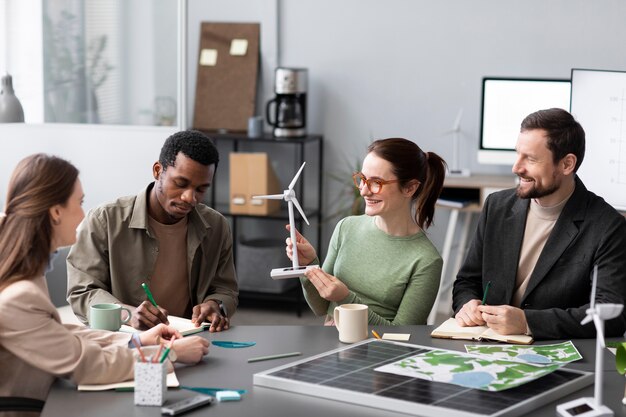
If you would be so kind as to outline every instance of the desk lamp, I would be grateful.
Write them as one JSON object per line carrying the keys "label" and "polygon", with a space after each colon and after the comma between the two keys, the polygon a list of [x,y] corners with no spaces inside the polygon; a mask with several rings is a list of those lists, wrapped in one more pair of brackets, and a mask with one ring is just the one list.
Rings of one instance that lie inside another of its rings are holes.
{"label": "desk lamp", "polygon": [[288,204],[288,209],[290,229],[290,237],[295,249],[292,256],[292,267],[280,268],[272,269],[271,274],[272,279],[277,279],[296,278],[302,276],[306,270],[317,267],[317,265],[309,266],[299,266],[298,255],[296,245],[296,232],[293,207],[295,206],[301,215],[305,222],[309,225],[308,220],[296,198],[295,193],[293,189],[306,163],[304,162],[289,185],[287,190],[284,190],[283,194],[267,195],[252,196],[253,199],[284,199]]}
{"label": "desk lamp", "polygon": [[605,347],[604,332],[604,321],[617,317],[623,310],[623,304],[595,304],[595,299],[597,280],[597,265],[595,265],[593,272],[593,279],[590,303],[590,308],[586,310],[586,316],[581,322],[582,326],[593,320],[597,332],[596,341],[596,359],[594,389],[594,398],[587,397],[576,399],[557,406],[557,412],[560,417],[610,417],[614,415],[613,411],[602,403],[603,348]]}

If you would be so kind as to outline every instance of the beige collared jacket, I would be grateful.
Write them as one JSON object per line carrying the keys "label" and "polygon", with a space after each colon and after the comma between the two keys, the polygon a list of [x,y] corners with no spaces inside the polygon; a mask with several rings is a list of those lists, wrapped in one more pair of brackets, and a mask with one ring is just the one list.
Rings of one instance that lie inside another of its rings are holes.
{"label": "beige collared jacket", "polygon": [[22,280],[12,284],[0,291],[0,384],[0,396],[24,397],[42,400],[46,399],[50,386],[56,377],[68,378],[77,384],[95,384],[119,382],[133,378],[135,357],[133,350],[128,348],[130,334],[91,329],[81,326],[62,324],[57,311],[50,299],[45,278],[41,276],[33,279]]}

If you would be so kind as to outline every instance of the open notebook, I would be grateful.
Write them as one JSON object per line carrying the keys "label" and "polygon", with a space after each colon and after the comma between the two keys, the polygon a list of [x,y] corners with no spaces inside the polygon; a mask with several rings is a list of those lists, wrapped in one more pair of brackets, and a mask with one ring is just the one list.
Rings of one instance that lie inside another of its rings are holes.
{"label": "open notebook", "polygon": [[485,340],[498,341],[511,344],[519,344],[528,345],[533,343],[533,337],[526,335],[502,335],[485,326],[463,327],[458,325],[454,318],[450,318],[443,323],[431,333],[431,337],[436,338],[458,339],[465,340],[473,340],[480,341]]}
{"label": "open notebook", "polygon": [[[168,319],[170,325],[175,328],[184,336],[190,335],[192,334],[201,332],[210,327],[210,323],[205,322],[199,327],[195,327],[195,324],[188,319],[170,315],[169,314]],[[131,333],[140,332],[140,331],[130,326],[126,325],[122,325],[120,331],[122,332]]]}
{"label": "open notebook", "polygon": [[[128,390],[134,388],[135,385],[134,380],[124,381],[125,382],[106,384],[83,384],[77,386],[78,391],[96,391],[115,390],[113,389],[122,390]],[[166,383],[168,388],[175,388],[180,386],[179,382],[174,371],[171,372],[166,375]]]}

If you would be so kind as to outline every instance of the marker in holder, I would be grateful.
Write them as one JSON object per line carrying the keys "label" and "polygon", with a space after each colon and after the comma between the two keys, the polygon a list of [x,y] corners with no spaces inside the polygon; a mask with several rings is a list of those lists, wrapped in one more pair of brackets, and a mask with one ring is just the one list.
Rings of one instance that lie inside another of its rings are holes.
{"label": "marker in holder", "polygon": [[134,372],[135,377],[134,400],[135,405],[156,406],[162,406],[165,400],[167,389],[166,379],[167,373],[167,366],[166,362],[161,363],[143,362],[136,362]]}

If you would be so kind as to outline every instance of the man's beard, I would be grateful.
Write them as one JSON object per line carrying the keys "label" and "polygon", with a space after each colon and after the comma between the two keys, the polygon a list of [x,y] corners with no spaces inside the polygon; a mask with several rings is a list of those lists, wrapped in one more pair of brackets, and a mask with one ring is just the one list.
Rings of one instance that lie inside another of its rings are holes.
{"label": "man's beard", "polygon": [[[537,188],[534,184],[529,190],[522,192],[519,184],[517,188],[516,193],[519,198],[526,199],[536,199],[544,197],[552,194],[557,191],[560,187],[560,183],[553,181],[552,185],[547,188]],[[554,181],[554,175],[553,178]]]}

